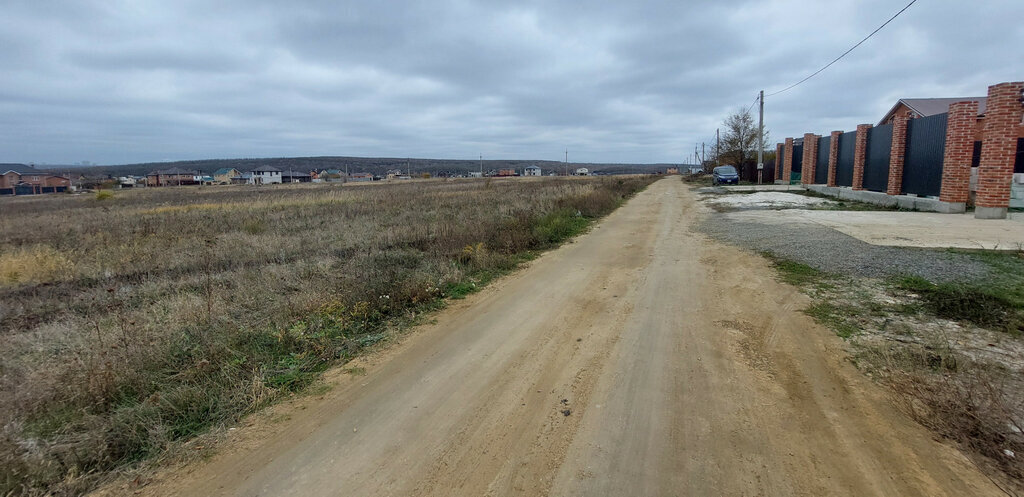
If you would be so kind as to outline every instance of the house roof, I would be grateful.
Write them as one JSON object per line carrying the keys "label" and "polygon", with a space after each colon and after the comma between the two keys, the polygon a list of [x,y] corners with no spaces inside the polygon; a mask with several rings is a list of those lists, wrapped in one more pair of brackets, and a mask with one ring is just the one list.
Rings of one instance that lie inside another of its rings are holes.
{"label": "house roof", "polygon": [[299,176],[310,176],[310,174],[305,172],[290,170],[284,170],[286,171],[282,171],[282,175],[285,176],[290,176],[294,177]]}
{"label": "house roof", "polygon": [[21,174],[43,174],[42,172],[28,165],[15,163],[0,163],[0,174],[5,174],[12,171]]}
{"label": "house roof", "polygon": [[213,174],[215,176],[228,174],[232,172],[233,171],[237,172],[237,169],[233,168],[221,168],[216,170]]}
{"label": "house roof", "polygon": [[278,168],[271,166],[262,166],[251,170],[255,173],[260,172],[282,172],[282,170]]}
{"label": "house roof", "polygon": [[529,165],[531,166],[528,166],[524,169],[542,169],[538,166],[534,165]]}
{"label": "house roof", "polygon": [[194,175],[198,172],[183,169],[178,167],[173,167],[171,168],[162,170],[158,170],[150,173],[149,175]]}
{"label": "house roof", "polygon": [[895,105],[888,111],[879,123],[880,125],[886,122],[902,104],[919,115],[925,117],[944,113],[949,111],[949,105],[957,102],[968,101],[978,102],[979,106],[979,115],[985,114],[987,97],[961,97],[959,98],[911,98],[899,99]]}

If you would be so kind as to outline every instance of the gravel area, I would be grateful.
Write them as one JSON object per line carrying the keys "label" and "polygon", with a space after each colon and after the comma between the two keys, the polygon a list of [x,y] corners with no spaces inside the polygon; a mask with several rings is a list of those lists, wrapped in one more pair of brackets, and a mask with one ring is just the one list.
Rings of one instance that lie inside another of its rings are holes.
{"label": "gravel area", "polygon": [[699,229],[714,238],[757,251],[768,251],[780,256],[800,262],[824,271],[867,277],[883,277],[913,274],[935,281],[974,280],[983,278],[989,273],[989,266],[962,254],[950,253],[944,250],[894,247],[872,245],[825,226],[803,223],[766,225],[755,223],[728,220],[723,215],[712,214],[700,224]]}
{"label": "gravel area", "polygon": [[756,192],[747,194],[725,195],[710,198],[704,201],[717,209],[767,209],[790,208],[803,208],[836,205],[834,201],[827,199],[784,192]]}

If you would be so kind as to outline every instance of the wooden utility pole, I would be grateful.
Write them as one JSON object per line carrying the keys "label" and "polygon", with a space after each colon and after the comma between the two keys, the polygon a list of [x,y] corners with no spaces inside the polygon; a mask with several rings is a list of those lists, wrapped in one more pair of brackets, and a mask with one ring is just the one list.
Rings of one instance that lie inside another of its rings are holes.
{"label": "wooden utility pole", "polygon": [[762,184],[762,173],[764,166],[763,158],[764,142],[764,91],[761,89],[759,96],[759,109],[760,107],[759,118],[758,145],[758,161],[757,165],[758,179],[758,184]]}
{"label": "wooden utility pole", "polygon": [[716,166],[720,165],[720,129],[716,129]]}

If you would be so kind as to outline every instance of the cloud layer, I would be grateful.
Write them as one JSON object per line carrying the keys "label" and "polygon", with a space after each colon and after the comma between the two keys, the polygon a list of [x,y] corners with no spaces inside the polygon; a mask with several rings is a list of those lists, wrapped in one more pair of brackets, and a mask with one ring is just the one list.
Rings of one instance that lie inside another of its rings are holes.
{"label": "cloud layer", "polygon": [[[368,2],[300,1],[12,1],[5,3],[0,32],[0,162],[72,163],[84,160],[108,164],[176,159],[318,155],[560,159],[568,147],[571,160],[599,162],[683,162],[697,142],[710,139],[724,116],[750,105],[759,89],[778,90],[802,78],[848,48],[903,6],[882,0],[836,2],[792,1],[506,2],[457,0]],[[1024,5],[1018,0],[929,0],[918,2],[893,23],[829,70],[792,90],[766,101],[766,121],[773,138],[843,129],[878,120],[897,98],[983,95],[988,84],[1024,79]]]}

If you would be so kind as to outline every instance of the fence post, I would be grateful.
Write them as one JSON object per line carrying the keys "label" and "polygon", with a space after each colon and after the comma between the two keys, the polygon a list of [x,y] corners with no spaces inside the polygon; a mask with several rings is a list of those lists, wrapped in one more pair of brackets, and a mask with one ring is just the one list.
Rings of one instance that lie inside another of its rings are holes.
{"label": "fence post", "polygon": [[806,185],[814,183],[815,167],[817,159],[817,145],[818,147],[817,135],[810,133],[805,133],[804,137],[801,184]]}
{"label": "fence post", "polygon": [[864,190],[863,185],[863,181],[866,158],[866,150],[869,130],[873,127],[869,124],[862,124],[857,126],[856,131],[856,136],[854,160],[852,186],[852,190]]}
{"label": "fence post", "polygon": [[1018,132],[1024,112],[1022,97],[1024,90],[1024,82],[1010,82],[989,86],[984,123],[984,135],[978,175],[975,217],[981,219],[1002,219],[1006,217],[1010,198]]}
{"label": "fence post", "polygon": [[783,162],[784,144],[778,142],[776,146],[776,151],[775,168],[774,173],[776,181],[781,181],[782,177]]}
{"label": "fence post", "polygon": [[784,147],[785,151],[785,159],[782,179],[784,184],[790,185],[792,173],[793,149],[793,138],[786,138]]}
{"label": "fence post", "polygon": [[907,130],[909,119],[906,115],[897,115],[893,118],[892,141],[890,155],[890,164],[887,191],[887,195],[900,195],[902,192],[902,186],[904,163],[906,148],[906,144]]}
{"label": "fence post", "polygon": [[971,169],[975,132],[978,114],[978,103],[973,101],[955,102],[949,106],[940,195],[939,199],[943,202],[966,204],[969,199]]}
{"label": "fence post", "polygon": [[836,171],[838,159],[839,148],[839,141],[842,131],[832,131],[830,135],[830,145],[828,167],[827,187],[836,187]]}

